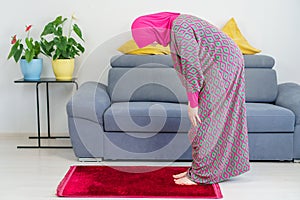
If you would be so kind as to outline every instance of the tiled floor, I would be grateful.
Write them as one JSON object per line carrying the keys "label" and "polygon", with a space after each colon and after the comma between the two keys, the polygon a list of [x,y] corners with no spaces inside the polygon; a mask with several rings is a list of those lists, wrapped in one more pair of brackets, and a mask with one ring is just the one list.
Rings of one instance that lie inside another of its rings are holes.
{"label": "tiled floor", "polygon": [[[162,165],[166,164],[161,162],[122,162],[82,163],[77,161],[73,153],[72,149],[17,149],[16,145],[31,143],[36,141],[29,141],[26,135],[6,135],[1,134],[0,139],[0,199],[7,200],[21,200],[25,199],[32,200],[38,200],[61,199],[55,196],[56,188],[59,182],[63,177],[71,165]],[[225,200],[270,200],[300,200],[300,163],[274,162],[251,162],[251,171],[245,174],[220,184],[221,189]],[[171,165],[178,166],[188,166],[190,162],[176,162]],[[69,144],[69,140],[62,140],[58,141],[52,141],[52,144],[58,144],[58,142],[64,145]]]}

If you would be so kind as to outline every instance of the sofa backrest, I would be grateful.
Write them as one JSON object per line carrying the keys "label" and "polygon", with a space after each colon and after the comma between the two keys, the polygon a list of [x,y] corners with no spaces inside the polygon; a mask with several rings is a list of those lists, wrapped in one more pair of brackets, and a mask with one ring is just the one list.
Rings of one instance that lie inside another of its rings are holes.
{"label": "sofa backrest", "polygon": [[185,90],[181,84],[179,79],[174,69],[170,68],[153,68],[136,67],[132,68],[114,68],[110,69],[109,73],[108,82],[109,80],[108,88],[108,92],[111,98],[111,102],[138,101],[151,101],[174,102],[178,102],[182,103],[187,101]]}
{"label": "sofa backrest", "polygon": [[[170,55],[118,55],[111,58],[111,69],[109,70],[108,81],[108,91],[112,102],[135,101],[152,101],[175,102],[186,103],[187,101],[186,92],[173,68],[172,60]],[[263,55],[244,55],[245,63],[246,102],[274,102],[277,95],[277,81],[276,72],[273,68],[275,62],[272,57]]]}
{"label": "sofa backrest", "polygon": [[244,55],[245,65],[245,73],[246,95],[246,102],[261,102],[272,103],[276,100],[278,90],[277,85],[277,80],[276,71],[272,68],[274,67],[275,61],[272,57],[264,55]]}

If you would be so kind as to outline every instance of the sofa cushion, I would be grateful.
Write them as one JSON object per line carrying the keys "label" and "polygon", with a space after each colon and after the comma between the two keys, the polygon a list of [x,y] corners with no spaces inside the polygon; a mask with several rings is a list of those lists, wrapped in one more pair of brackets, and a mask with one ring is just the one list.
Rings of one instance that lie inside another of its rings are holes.
{"label": "sofa cushion", "polygon": [[117,56],[113,56],[110,61],[111,67],[116,68],[128,68],[146,66],[153,66],[166,67],[173,68],[173,64],[172,59],[170,55],[115,55]]}
{"label": "sofa cushion", "polygon": [[[116,55],[112,57],[110,61],[111,67],[116,68],[128,68],[146,66],[160,66],[169,67],[173,68],[173,64],[172,59],[170,55],[127,55],[121,54],[123,55]],[[273,57],[265,55],[244,55],[245,67],[246,68],[273,68],[275,61]]]}
{"label": "sofa cushion", "polygon": [[293,112],[292,111],[282,107],[271,104],[265,103],[246,103],[247,120],[248,132],[292,132],[294,131],[295,121],[295,116]]}
{"label": "sofa cushion", "polygon": [[246,102],[269,102],[267,103],[275,102],[277,95],[278,92],[277,81],[276,71],[272,69],[260,68],[262,69],[250,68],[246,68],[245,70]]}
{"label": "sofa cushion", "polygon": [[161,132],[187,132],[191,126],[189,120],[187,113],[187,105],[185,104],[170,103],[156,102],[121,102],[117,103],[113,103],[110,108],[108,108],[104,114],[104,127],[105,131],[112,131],[135,132],[150,132],[154,133]]}
{"label": "sofa cushion", "polygon": [[[119,55],[113,57],[111,60],[111,64],[112,68],[109,72],[108,83],[108,91],[113,102],[122,101],[157,101],[178,102],[183,103],[187,102],[185,91],[173,67],[172,60],[170,55]],[[275,100],[278,92],[276,71],[272,69],[275,62],[272,57],[264,55],[244,55],[245,65],[246,99],[247,102],[264,102],[273,103]],[[135,87],[136,93],[133,97],[132,93],[132,87]],[[120,90],[113,95],[112,94],[115,89]],[[172,92],[179,98],[178,100],[171,94]],[[167,84],[162,85],[163,81]]]}
{"label": "sofa cushion", "polygon": [[178,76],[173,68],[141,68],[112,68],[109,70],[108,81],[108,92],[110,96],[112,102],[142,101],[151,101],[170,102],[174,102],[187,103],[187,99],[186,92],[180,81]]}
{"label": "sofa cushion", "polygon": [[244,55],[245,67],[246,68],[268,68],[272,69],[274,67],[275,61],[273,57],[265,55]]}

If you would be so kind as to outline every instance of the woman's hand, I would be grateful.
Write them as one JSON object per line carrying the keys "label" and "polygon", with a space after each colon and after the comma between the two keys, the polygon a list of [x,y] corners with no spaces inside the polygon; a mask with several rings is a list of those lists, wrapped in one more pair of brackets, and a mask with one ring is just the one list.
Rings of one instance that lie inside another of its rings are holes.
{"label": "woman's hand", "polygon": [[193,126],[197,126],[198,121],[200,124],[201,122],[201,121],[198,114],[198,106],[197,106],[194,108],[193,109],[190,105],[190,103],[188,103],[188,115],[191,122]]}

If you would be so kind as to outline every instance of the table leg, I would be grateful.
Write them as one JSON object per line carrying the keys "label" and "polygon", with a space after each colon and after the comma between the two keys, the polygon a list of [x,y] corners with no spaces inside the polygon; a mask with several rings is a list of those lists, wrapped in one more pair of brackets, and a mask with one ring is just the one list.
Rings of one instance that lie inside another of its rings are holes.
{"label": "table leg", "polygon": [[[29,139],[37,139],[38,141],[38,145],[36,146],[19,146],[16,148],[72,148],[72,146],[41,146],[41,139],[47,139],[66,138],[71,138],[68,136],[52,136],[51,138],[50,122],[49,95],[49,86],[47,81],[46,84],[46,94],[47,112],[47,120],[48,136],[46,137],[42,137],[41,134],[40,127],[41,129],[40,122],[40,118],[39,91],[39,84],[43,82],[37,82],[36,85],[36,95],[37,113],[37,123],[38,131],[37,137],[29,137]],[[78,89],[78,85],[76,81],[72,82],[75,84],[76,88],[77,91]]]}
{"label": "table leg", "polygon": [[[47,119],[47,123],[48,135],[46,136],[40,136],[39,138],[41,139],[54,139],[63,138],[61,139],[65,138],[66,139],[71,137],[67,136],[51,136],[50,114],[50,110],[49,95],[49,84],[50,83],[46,82],[46,103]],[[39,139],[37,138],[39,137],[29,137],[29,139]]]}
{"label": "table leg", "polygon": [[46,92],[47,106],[47,119],[48,133],[48,137],[51,138],[50,133],[50,120],[49,105],[49,94],[48,81],[46,84]]}
{"label": "table leg", "polygon": [[36,95],[37,111],[37,118],[38,134],[38,147],[41,147],[40,132],[40,113],[39,98],[39,83],[37,83],[36,86]]}
{"label": "table leg", "polygon": [[40,129],[40,114],[39,109],[40,111],[39,106],[39,82],[37,82],[36,85],[36,102],[37,118],[37,137],[34,137],[37,139],[38,145],[36,146],[19,146],[16,148],[41,148],[41,142],[40,138],[41,140]]}

